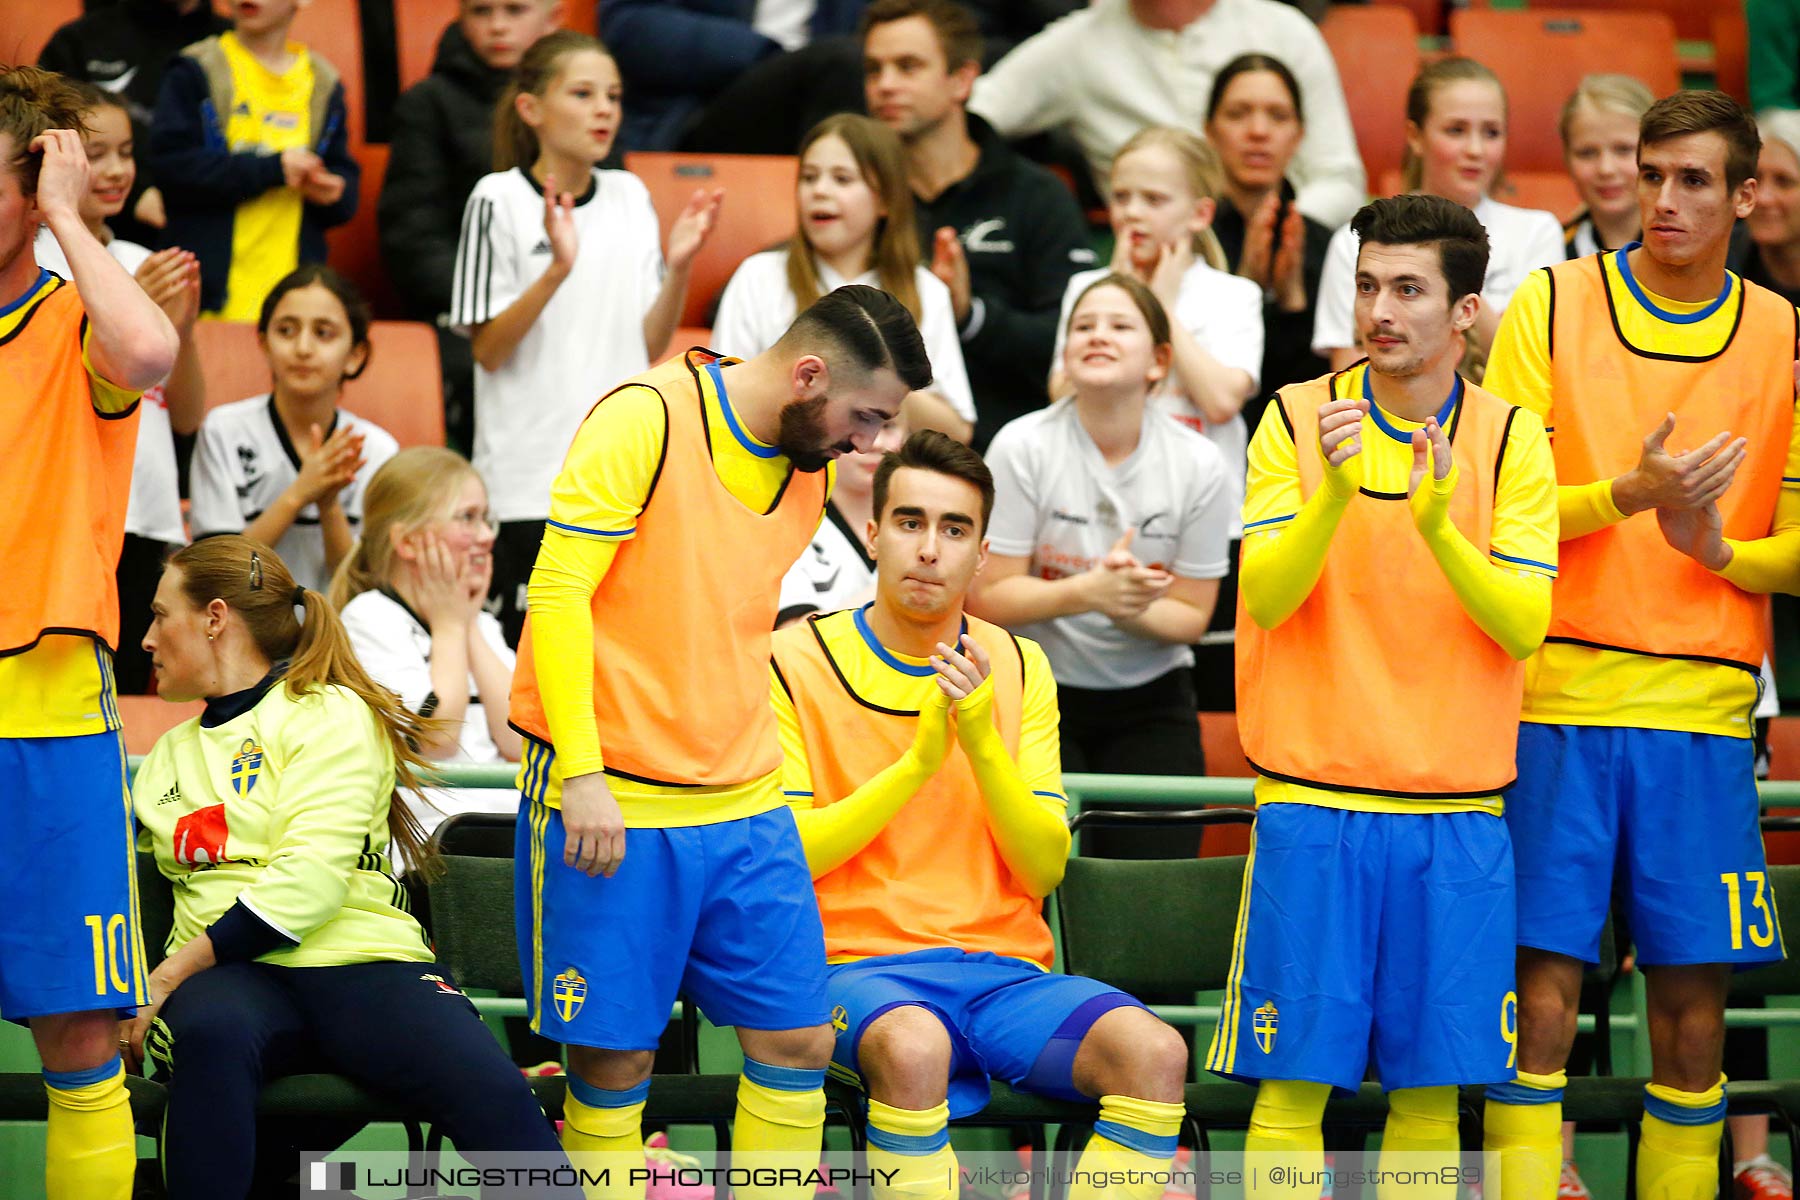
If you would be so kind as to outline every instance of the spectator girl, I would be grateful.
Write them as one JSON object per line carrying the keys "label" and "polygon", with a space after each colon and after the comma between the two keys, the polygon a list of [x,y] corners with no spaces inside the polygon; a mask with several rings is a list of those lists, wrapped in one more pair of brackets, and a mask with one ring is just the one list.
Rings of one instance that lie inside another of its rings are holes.
{"label": "spectator girl", "polygon": [[665,265],[658,222],[645,185],[629,172],[598,168],[611,150],[621,117],[619,69],[601,43],[586,34],[561,29],[538,40],[521,57],[514,80],[494,108],[495,172],[477,182],[465,208],[456,266],[451,322],[470,336],[475,364],[474,466],[493,485],[492,506],[500,525],[492,583],[508,642],[515,645],[524,621],[526,586],[549,512],[551,484],[581,421],[597,399],[663,353],[679,321],[694,256],[711,232],[723,194],[697,191],[671,229]]}
{"label": "spectator girl", "polygon": [[[506,724],[515,654],[505,643],[498,621],[481,608],[489,592],[495,531],[485,485],[468,461],[444,447],[418,446],[400,451],[372,476],[365,494],[361,535],[333,579],[330,594],[359,662],[375,681],[397,695],[408,710],[441,723],[437,731],[418,743],[423,757],[440,762],[517,762],[521,754],[521,736]],[[434,789],[413,809],[428,833],[448,813],[467,811],[515,812],[517,792],[466,789],[448,793]]]}
{"label": "spectator girl", "polygon": [[1121,272],[1093,281],[1075,300],[1064,337],[1063,366],[1070,395],[1001,429],[987,453],[996,488],[988,560],[970,610],[1042,644],[1058,681],[1064,770],[1181,775],[1203,774],[1190,647],[1208,627],[1226,560],[1237,495],[1219,446],[1158,412],[1151,395],[1171,371],[1176,352],[1169,318],[1149,285]]}
{"label": "spectator girl", "polygon": [[1569,259],[1618,248],[1638,239],[1641,231],[1636,187],[1638,130],[1641,118],[1656,99],[1648,87],[1634,77],[1613,74],[1585,76],[1563,107],[1559,124],[1567,170],[1580,195],[1583,206],[1564,227],[1565,254]]}
{"label": "spectator girl", "polygon": [[390,433],[338,406],[343,386],[362,372],[370,356],[368,305],[353,285],[329,267],[312,263],[281,279],[264,301],[257,328],[274,379],[272,392],[219,406],[202,423],[191,469],[190,522],[195,538],[241,532],[281,552],[305,587],[322,590],[352,546],[368,479],[399,448]]}
{"label": "spectator girl", "polygon": [[[1442,196],[1472,209],[1488,233],[1490,256],[1480,313],[1469,335],[1464,370],[1478,381],[1500,317],[1516,289],[1530,271],[1565,258],[1560,223],[1550,213],[1499,203],[1490,195],[1501,172],[1507,141],[1507,102],[1501,83],[1490,69],[1467,57],[1450,57],[1423,67],[1409,88],[1406,109],[1407,148],[1403,164],[1403,190]],[[1312,346],[1315,353],[1329,356],[1333,369],[1341,369],[1363,357],[1357,348],[1352,311],[1355,294],[1356,238],[1346,223],[1333,234],[1321,278]]]}
{"label": "spectator girl", "polygon": [[934,372],[931,389],[911,395],[905,408],[911,428],[934,428],[967,443],[972,434],[975,412],[948,288],[922,262],[903,150],[892,129],[860,114],[838,114],[815,125],[801,145],[797,195],[798,229],[787,246],[751,256],[738,268],[722,294],[713,334],[713,348],[733,357],[748,359],[773,345],[802,310],[841,285],[858,283],[876,286],[897,298],[915,316]]}

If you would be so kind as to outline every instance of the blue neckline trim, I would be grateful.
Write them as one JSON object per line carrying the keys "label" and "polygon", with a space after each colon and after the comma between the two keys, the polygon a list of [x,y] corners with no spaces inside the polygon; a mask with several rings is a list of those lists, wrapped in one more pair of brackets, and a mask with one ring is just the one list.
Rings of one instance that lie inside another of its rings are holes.
{"label": "blue neckline trim", "polygon": [[[1370,382],[1370,370],[1365,367],[1362,382],[1362,397],[1370,402],[1369,415],[1377,427],[1385,434],[1395,441],[1410,445],[1412,440],[1412,432],[1402,431],[1387,420],[1373,398]],[[1436,420],[1439,426],[1446,429],[1451,416],[1463,398],[1464,384],[1462,377],[1458,374],[1448,397],[1436,415]]]}
{"label": "blue neckline trim", "polygon": [[[854,611],[853,618],[857,630],[872,653],[887,666],[906,675],[916,677],[927,677],[935,674],[935,668],[928,664],[914,666],[903,661],[888,651],[874,634],[867,621],[867,612],[873,605],[869,602]],[[962,621],[961,632],[966,633],[968,628],[966,615]]]}
{"label": "blue neckline trim", "polygon": [[764,459],[772,459],[780,454],[779,448],[763,446],[750,437],[739,423],[727,394],[719,364],[715,361],[706,364],[706,369],[713,381],[718,399],[728,428],[741,447],[753,456]]}
{"label": "blue neckline trim", "polygon": [[46,268],[40,267],[39,274],[23,293],[0,309],[0,317],[6,317],[18,309],[41,290],[52,274]]}
{"label": "blue neckline trim", "polygon": [[1638,304],[1658,319],[1675,324],[1697,324],[1716,313],[1732,293],[1734,281],[1731,273],[1727,270],[1725,282],[1718,296],[1704,308],[1690,313],[1677,313],[1666,310],[1653,303],[1635,278],[1626,257],[1628,252],[1640,246],[1641,242],[1633,241],[1614,253],[1615,265],[1630,293]]}

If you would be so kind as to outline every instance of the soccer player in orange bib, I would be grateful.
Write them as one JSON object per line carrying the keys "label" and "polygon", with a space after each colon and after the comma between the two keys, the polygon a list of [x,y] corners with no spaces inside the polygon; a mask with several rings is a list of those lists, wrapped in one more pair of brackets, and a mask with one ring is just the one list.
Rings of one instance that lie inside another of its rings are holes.
{"label": "soccer player in orange bib", "polygon": [[1637,1158],[1638,1196],[1666,1200],[1713,1197],[1726,1103],[1721,1068],[1724,999],[1731,970],[1783,957],[1759,827],[1751,739],[1768,626],[1767,591],[1800,589],[1800,458],[1794,443],[1796,308],[1724,268],[1732,226],[1755,207],[1759,136],[1747,112],[1721,92],[1684,91],[1655,103],[1640,123],[1637,188],[1644,241],[1535,272],[1517,294],[1497,334],[1486,385],[1539,415],[1553,431],[1563,555],[1548,638],[1527,671],[1517,784],[1506,800],[1518,871],[1518,1079],[1487,1092],[1486,1143],[1503,1158],[1503,1200],[1548,1200],[1558,1189],[1562,1092],[1584,962],[1595,961],[1610,902],[1623,906],[1646,978],[1653,1064]]}
{"label": "soccer player in orange bib", "polygon": [[[736,1026],[745,1055],[732,1148],[754,1166],[817,1167],[824,1116],[823,1077],[832,1050],[822,930],[799,837],[779,784],[780,753],[766,668],[782,579],[821,522],[836,454],[885,446],[905,395],[928,384],[931,370],[913,317],[887,292],[852,284],[820,298],[770,349],[743,363],[694,351],[628,381],[601,399],[584,421],[552,491],[550,520],[533,573],[510,714],[525,738],[517,851],[518,937],[535,1030],[569,1046],[570,1091],[565,1110],[565,1148],[641,1168],[641,1119],[654,1052],[678,992],[692,998],[714,1024]],[[739,1186],[744,1200],[802,1200],[812,1183]],[[615,1174],[611,1196],[643,1196]]]}
{"label": "soccer player in orange bib", "polygon": [[[879,578],[873,603],[807,620],[775,636],[773,696],[784,747],[783,787],[796,816],[823,916],[838,1070],[869,1093],[868,1140],[875,1199],[952,1200],[959,1174],[946,1123],[987,1105],[990,1075],[1026,1091],[1072,1100],[1099,1099],[1100,1117],[1069,1194],[1159,1200],[1179,1131],[1187,1057],[1182,1039],[1129,995],[1091,979],[1049,973],[1054,950],[1041,905],[1062,877],[1069,845],[1059,761],[1056,686],[1042,648],[963,612],[965,593],[986,559],[985,527],[994,499],[994,480],[979,455],[939,433],[922,430],[876,470],[871,535]],[[1141,322],[1112,336],[1125,361],[1109,369],[1122,376],[1168,354]],[[1116,1181],[1103,1189],[1092,1182],[1103,1171]]]}
{"label": "soccer player in orange bib", "polygon": [[[0,519],[0,558],[7,583],[0,591],[0,819],[16,852],[0,886],[0,1017],[29,1024],[43,1065],[49,1100],[45,1189],[50,1200],[119,1200],[130,1195],[137,1158],[116,1023],[147,1001],[136,898],[130,800],[110,663],[119,623],[115,570],[121,549],[135,446],[138,399],[173,366],[178,339],[166,316],[88,230],[79,212],[89,167],[80,133],[83,98],[58,76],[37,69],[0,67],[0,430],[7,501]],[[31,248],[40,225],[48,227],[68,261],[71,281],[39,268]]]}
{"label": "soccer player in orange bib", "polygon": [[[1365,206],[1350,224],[1360,240],[1354,311],[1367,363],[1279,392],[1251,444],[1238,643],[1238,709],[1246,754],[1256,769],[1257,818],[1229,985],[1206,1066],[1227,1077],[1260,1081],[1245,1149],[1319,1166],[1322,1113],[1331,1090],[1356,1089],[1371,1064],[1390,1101],[1382,1153],[1430,1154],[1439,1168],[1456,1161],[1459,1084],[1497,1084],[1512,1077],[1514,866],[1500,795],[1511,782],[1524,667],[1549,621],[1556,556],[1554,467],[1540,420],[1456,375],[1465,337],[1480,310],[1487,234],[1469,210],[1444,198],[1414,193]],[[1318,1196],[1318,1178],[1303,1170],[1286,1182],[1253,1173],[1249,1198]],[[1404,1194],[1448,1200],[1457,1188],[1444,1182]]]}

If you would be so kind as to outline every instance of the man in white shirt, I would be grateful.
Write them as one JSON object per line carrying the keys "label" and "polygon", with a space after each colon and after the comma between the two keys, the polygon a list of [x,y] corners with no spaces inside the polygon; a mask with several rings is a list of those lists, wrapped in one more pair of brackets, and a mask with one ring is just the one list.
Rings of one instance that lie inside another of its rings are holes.
{"label": "man in white shirt", "polygon": [[1366,180],[1336,67],[1320,32],[1303,14],[1277,0],[1094,0],[1091,5],[1057,21],[1016,48],[976,82],[969,107],[1009,139],[1066,126],[1082,147],[1097,185],[1104,190],[1113,154],[1145,124],[1170,124],[1198,130],[1216,72],[1238,54],[1255,51],[1279,58],[1304,82],[1305,135],[1290,170],[1299,206],[1306,215],[1335,228],[1363,203]]}

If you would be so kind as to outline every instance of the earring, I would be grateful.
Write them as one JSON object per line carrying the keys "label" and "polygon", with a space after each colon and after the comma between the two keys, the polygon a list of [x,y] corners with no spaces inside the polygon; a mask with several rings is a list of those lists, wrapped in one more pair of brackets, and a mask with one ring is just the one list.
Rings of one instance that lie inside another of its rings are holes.
{"label": "earring", "polygon": [[209,631],[208,636],[209,643],[215,639],[215,635]]}

